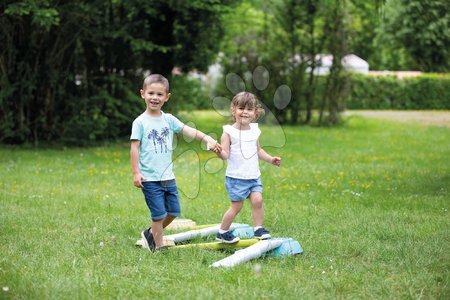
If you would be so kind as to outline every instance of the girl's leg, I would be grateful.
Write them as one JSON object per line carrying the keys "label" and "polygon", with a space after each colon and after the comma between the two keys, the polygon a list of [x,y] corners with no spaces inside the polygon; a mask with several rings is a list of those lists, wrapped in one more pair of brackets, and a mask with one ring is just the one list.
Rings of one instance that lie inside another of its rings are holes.
{"label": "girl's leg", "polygon": [[241,209],[244,201],[243,200],[241,201],[232,201],[230,207],[226,212],[223,217],[220,227],[220,229],[228,231],[234,219]]}
{"label": "girl's leg", "polygon": [[250,199],[252,206],[252,214],[253,222],[255,227],[259,226],[263,226],[264,218],[264,212],[262,194],[261,192],[251,192],[250,195]]}

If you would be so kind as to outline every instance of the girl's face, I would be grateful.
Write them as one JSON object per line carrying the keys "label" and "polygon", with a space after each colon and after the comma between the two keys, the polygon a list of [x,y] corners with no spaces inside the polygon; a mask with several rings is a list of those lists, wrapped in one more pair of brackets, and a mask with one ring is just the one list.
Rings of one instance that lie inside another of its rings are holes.
{"label": "girl's face", "polygon": [[256,108],[250,108],[247,106],[245,107],[235,107],[233,110],[233,116],[236,122],[242,126],[247,126],[253,121],[256,119]]}
{"label": "girl's face", "polygon": [[159,112],[164,103],[167,102],[171,94],[167,92],[164,85],[159,83],[153,83],[148,85],[143,89],[141,91],[141,96],[145,101],[147,108],[150,112]]}

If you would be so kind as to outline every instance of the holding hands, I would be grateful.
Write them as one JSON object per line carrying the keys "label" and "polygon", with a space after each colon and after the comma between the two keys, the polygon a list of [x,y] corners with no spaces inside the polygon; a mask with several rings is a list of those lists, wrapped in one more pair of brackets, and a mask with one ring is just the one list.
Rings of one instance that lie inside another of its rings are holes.
{"label": "holding hands", "polygon": [[216,153],[220,153],[222,150],[222,148],[220,144],[215,140],[211,138],[210,137],[207,141],[207,149],[212,151]]}

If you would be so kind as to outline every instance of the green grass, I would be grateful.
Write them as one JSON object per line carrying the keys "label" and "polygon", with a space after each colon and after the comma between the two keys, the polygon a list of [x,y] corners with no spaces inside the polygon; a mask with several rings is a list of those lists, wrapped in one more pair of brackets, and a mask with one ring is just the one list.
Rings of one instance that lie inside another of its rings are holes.
{"label": "green grass", "polygon": [[[333,129],[301,127],[263,127],[262,143],[268,153],[283,157],[282,167],[277,168],[261,162],[267,225],[274,237],[290,237],[300,242],[304,250],[304,255],[253,260],[230,269],[214,269],[207,266],[230,253],[196,249],[178,250],[163,254],[153,254],[133,246],[140,232],[148,223],[148,212],[141,191],[133,187],[127,142],[95,148],[43,149],[23,149],[19,147],[0,147],[0,287],[9,291],[0,290],[0,299],[146,298],[195,299],[251,299],[406,298],[449,299],[450,245],[449,191],[450,183],[450,129],[409,125],[352,117],[343,126]],[[199,224],[218,223],[229,204],[223,185],[224,175],[223,163],[211,153],[201,150],[196,142],[188,143],[179,138],[176,154],[175,170],[181,194],[182,217],[193,219]],[[190,119],[202,130],[220,135],[222,120],[209,113],[200,113]],[[251,208],[247,203],[235,222],[251,224]],[[257,264],[261,264],[261,272],[254,272]]]}

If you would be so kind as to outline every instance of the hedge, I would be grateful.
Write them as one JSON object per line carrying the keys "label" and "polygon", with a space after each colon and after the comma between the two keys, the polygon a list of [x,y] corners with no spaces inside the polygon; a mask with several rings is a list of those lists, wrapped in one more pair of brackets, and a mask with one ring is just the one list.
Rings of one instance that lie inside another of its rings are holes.
{"label": "hedge", "polygon": [[425,74],[417,77],[399,78],[392,76],[380,76],[360,75],[352,74],[350,78],[350,94],[346,104],[347,109],[399,109],[403,110],[450,109],[450,73],[443,74]]}

